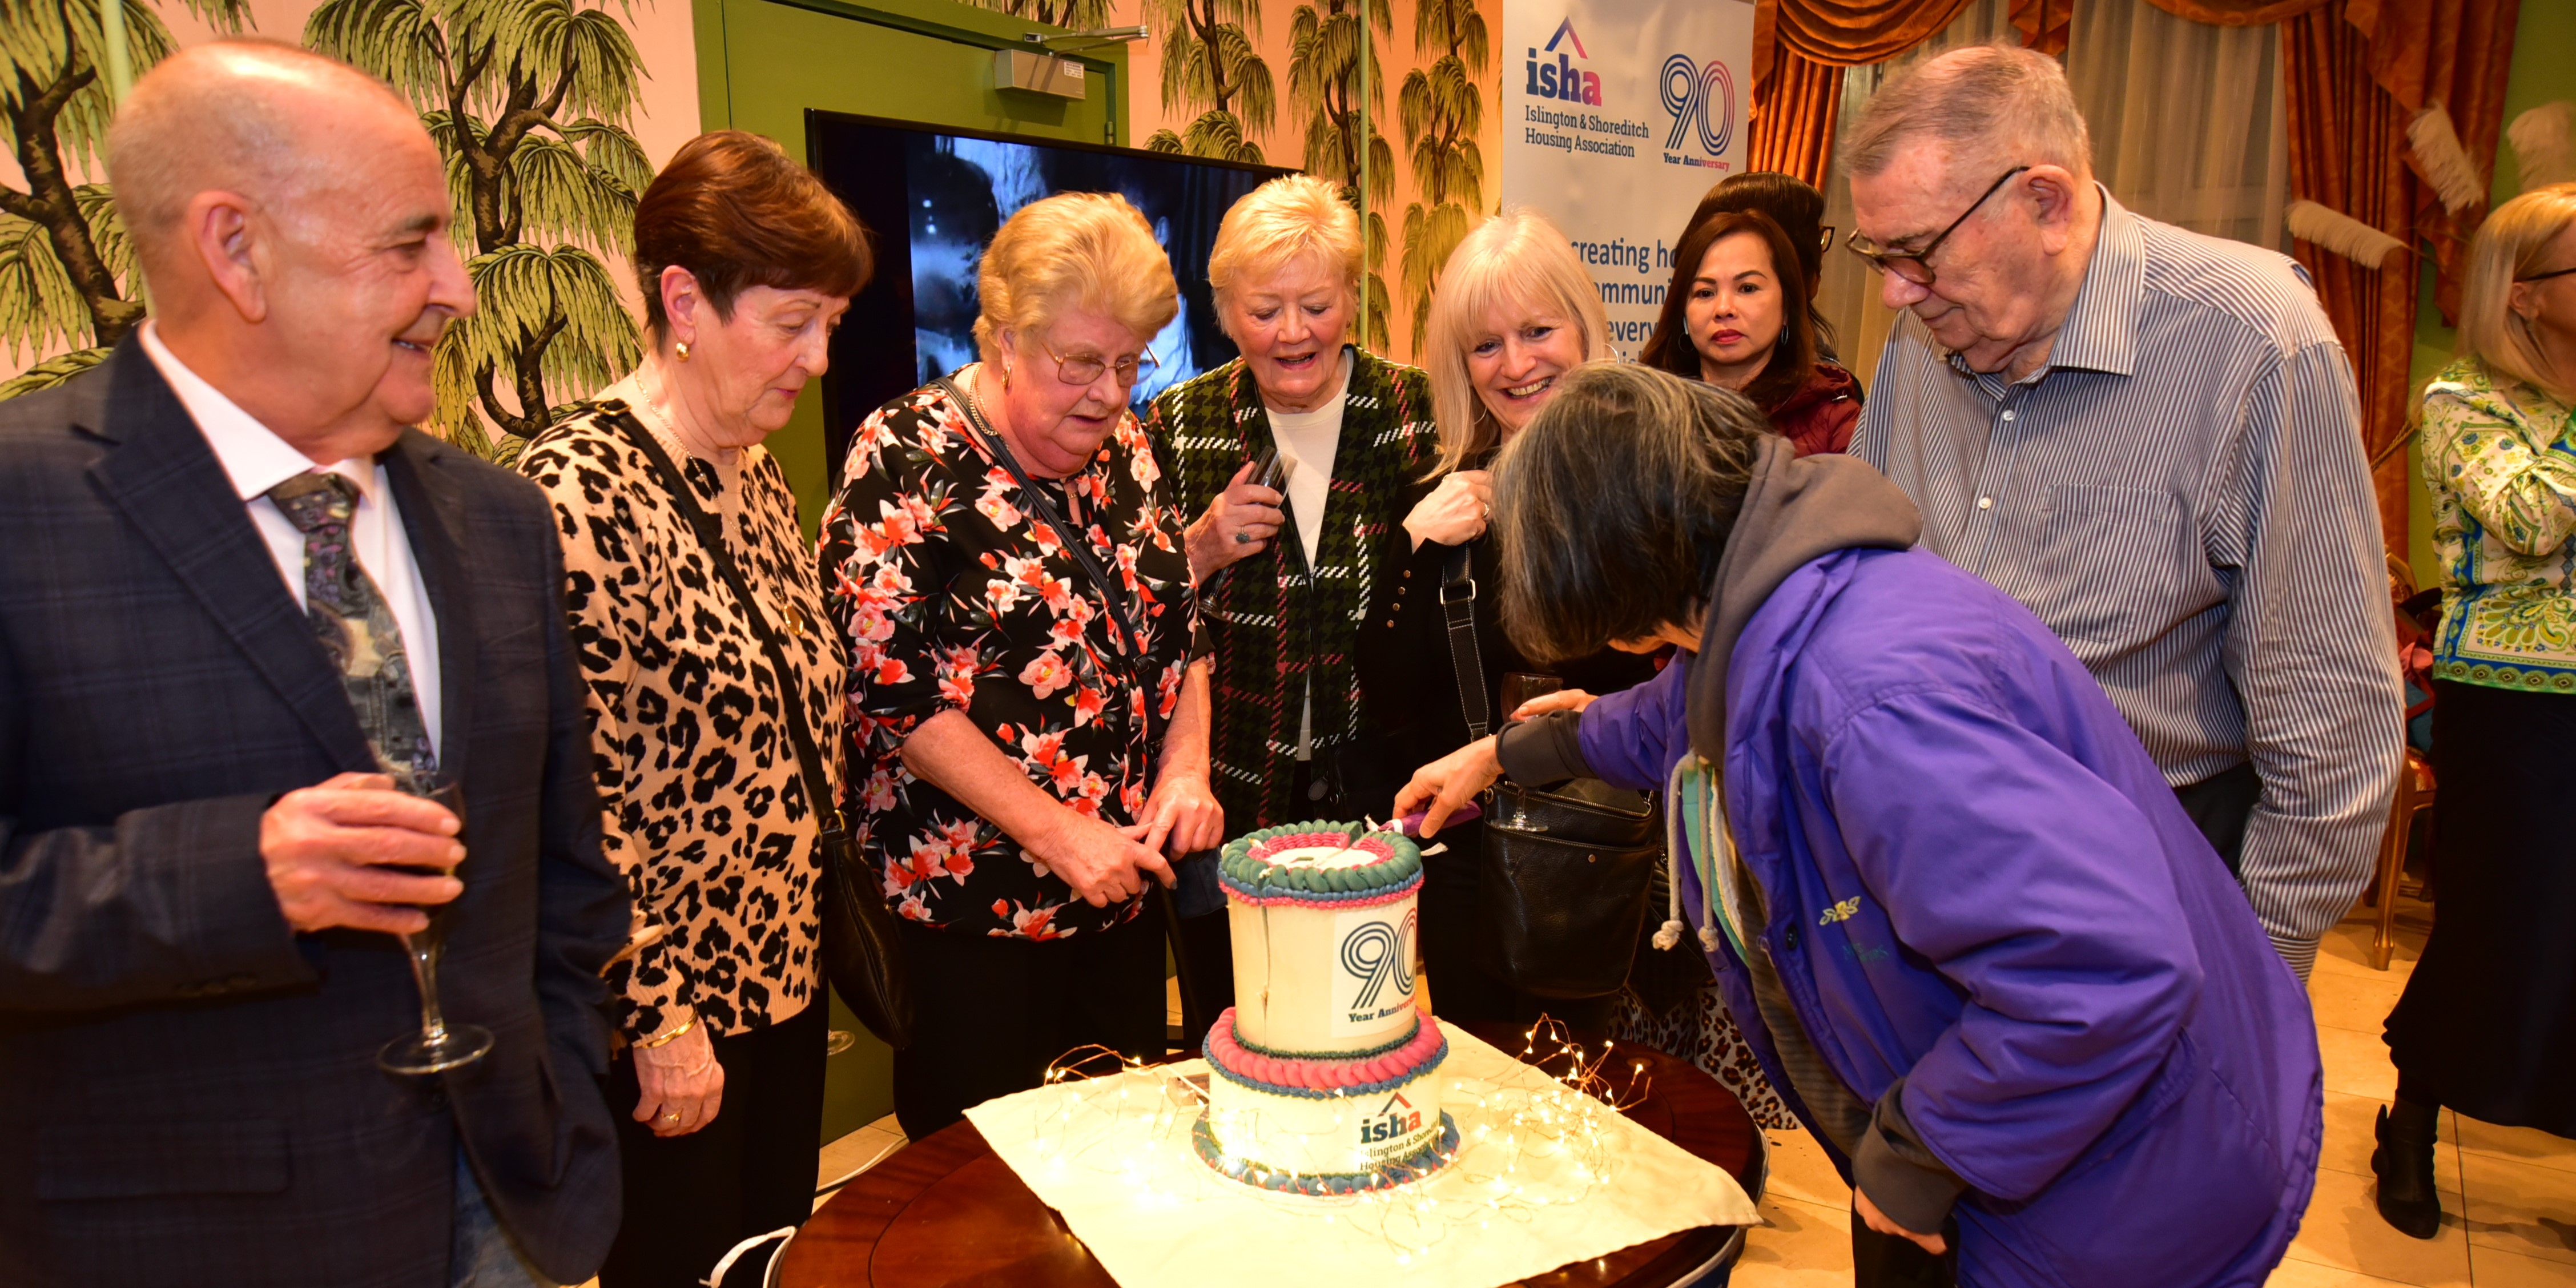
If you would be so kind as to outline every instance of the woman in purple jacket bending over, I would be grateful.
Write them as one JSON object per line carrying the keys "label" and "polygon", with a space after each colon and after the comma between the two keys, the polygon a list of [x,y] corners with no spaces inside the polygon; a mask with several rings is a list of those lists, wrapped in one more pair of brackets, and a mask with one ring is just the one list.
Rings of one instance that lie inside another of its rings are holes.
{"label": "woman in purple jacket bending over", "polygon": [[1798,459],[1741,397],[1649,368],[1583,367],[1503,455],[1494,481],[1504,627],[1532,658],[1676,644],[1686,655],[1647,685],[1535,717],[1418,771],[1396,811],[1428,807],[1425,833],[1502,773],[1532,784],[1589,774],[1629,788],[1670,788],[1676,901],[1658,942],[1704,950],[1766,1073],[1853,1184],[1858,1282],[2103,1288],[2262,1284],[2292,1238],[2310,1196],[2321,1138],[2321,1072],[2307,1000],[2232,881],[2111,702],[2048,628],[2003,592],[1914,546],[1920,519],[1903,493],[1864,464],[1836,455]]}

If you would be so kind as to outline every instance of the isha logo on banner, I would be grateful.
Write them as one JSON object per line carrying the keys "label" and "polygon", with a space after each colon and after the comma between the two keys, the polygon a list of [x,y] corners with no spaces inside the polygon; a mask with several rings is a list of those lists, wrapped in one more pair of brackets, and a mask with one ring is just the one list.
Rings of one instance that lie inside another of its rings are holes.
{"label": "isha logo on banner", "polygon": [[[1531,96],[1599,106],[1603,104],[1600,78],[1597,73],[1575,66],[1573,58],[1590,58],[1569,18],[1560,25],[1546,47],[1547,52],[1558,54],[1555,65],[1542,64],[1538,59],[1539,50],[1530,50],[1526,64],[1525,92]],[[1571,53],[1558,52],[1561,44],[1571,45]]]}
{"label": "isha logo on banner", "polygon": [[1384,908],[1338,914],[1334,926],[1337,947],[1332,994],[1332,1033],[1337,1036],[1370,1031],[1414,1006],[1416,985],[1413,969],[1414,939],[1417,927],[1417,910],[1407,906],[1400,921],[1388,919]]}
{"label": "isha logo on banner", "polygon": [[1502,78],[1501,200],[1543,212],[1568,235],[1604,301],[1613,349],[1631,356],[1650,334],[1674,271],[1669,250],[1709,186],[1744,167],[1744,121],[1754,7],[1742,0],[1504,0],[1504,47],[1524,49],[1523,76]]}

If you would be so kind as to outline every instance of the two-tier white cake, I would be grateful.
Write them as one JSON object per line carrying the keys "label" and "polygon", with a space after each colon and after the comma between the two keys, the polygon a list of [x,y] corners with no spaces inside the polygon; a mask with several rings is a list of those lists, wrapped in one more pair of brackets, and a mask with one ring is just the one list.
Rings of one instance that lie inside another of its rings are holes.
{"label": "two-tier white cake", "polygon": [[1336,1195],[1404,1183],[1436,1169],[1457,1153],[1456,1127],[1440,1109],[1437,1076],[1449,1048],[1437,1021],[1417,1009],[1413,959],[1422,871],[1418,848],[1398,832],[1366,832],[1360,824],[1308,823],[1262,830],[1227,844],[1220,862],[1231,922],[1237,1001],[1212,1028],[1204,1050],[1213,1071],[1196,1139],[1202,1158],[1228,1176],[1277,1191]]}

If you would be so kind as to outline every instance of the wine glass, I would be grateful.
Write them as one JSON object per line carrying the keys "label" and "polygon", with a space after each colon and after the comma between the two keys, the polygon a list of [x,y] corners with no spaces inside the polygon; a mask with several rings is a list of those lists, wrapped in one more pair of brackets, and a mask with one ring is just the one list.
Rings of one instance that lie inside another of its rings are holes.
{"label": "wine glass", "polygon": [[[383,1070],[402,1075],[429,1075],[460,1067],[483,1057],[495,1044],[491,1032],[472,1024],[450,1024],[443,1018],[436,986],[436,970],[460,894],[458,899],[424,910],[430,919],[426,928],[416,933],[398,935],[409,957],[421,1000],[421,1032],[396,1039],[381,1050],[376,1061]],[[448,808],[460,823],[459,842],[464,840],[465,803],[462,780],[441,776],[425,789],[414,793]],[[435,869],[419,869],[426,875],[443,875]]]}
{"label": "wine glass", "polygon": [[1563,680],[1555,675],[1515,672],[1504,674],[1501,688],[1500,707],[1503,721],[1508,722],[1521,705],[1535,698],[1559,691],[1565,686]]}

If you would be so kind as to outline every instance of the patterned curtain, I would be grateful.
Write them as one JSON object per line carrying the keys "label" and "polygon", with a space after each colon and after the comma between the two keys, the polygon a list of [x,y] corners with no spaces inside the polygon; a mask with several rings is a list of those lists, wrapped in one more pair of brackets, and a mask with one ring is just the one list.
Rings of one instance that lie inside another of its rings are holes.
{"label": "patterned curtain", "polygon": [[1827,186],[1832,146],[1837,127],[1845,72],[1844,67],[1810,61],[1783,43],[1775,43],[1773,57],[1757,84],[1749,144],[1748,169],[1793,174],[1821,190]]}
{"label": "patterned curtain", "polygon": [[[2386,232],[2412,248],[2418,181],[2397,155],[2406,146],[2406,111],[2368,76],[2369,40],[2344,19],[2338,2],[2283,23],[2291,192]],[[2410,252],[2393,255],[2384,269],[2372,270],[2302,241],[2293,241],[2293,253],[2309,270],[2326,311],[2350,357],[2359,391],[2363,441],[2371,462],[2386,540],[2393,549],[2405,550],[2409,515],[2405,452],[2390,449],[2408,434],[2410,371],[2416,324],[2416,260]]]}
{"label": "patterned curtain", "polygon": [[2331,0],[2149,0],[2156,6],[2179,16],[2206,23],[2230,26],[2254,26],[2282,22],[2321,7]]}
{"label": "patterned curtain", "polygon": [[[2456,312],[2455,275],[2469,235],[2484,214],[2483,202],[2454,217],[2440,206],[2407,143],[2406,125],[2423,106],[2441,104],[2452,117],[2470,157],[2488,169],[2495,155],[2519,0],[2331,0],[2283,23],[2293,194],[2349,214],[2415,248],[2429,242],[2436,268],[2436,299],[2448,322]],[[2405,549],[2408,514],[2405,443],[2411,434],[2411,371],[2420,261],[2411,253],[2374,272],[2301,242],[2293,250],[2314,276],[2326,308],[2353,361],[2361,389],[2365,445],[2369,449],[2386,532],[2393,548]],[[2180,0],[2154,0],[2170,10]]]}
{"label": "patterned curtain", "polygon": [[2011,13],[2011,23],[2019,34],[2023,46],[2051,56],[2063,56],[2069,49],[2072,15],[2077,0],[2014,0]]}
{"label": "patterned curtain", "polygon": [[[1753,61],[1760,70],[1755,90],[1748,167],[1794,174],[1821,189],[1826,183],[1846,68],[1876,64],[1901,55],[1941,31],[1971,0],[1759,0],[1756,10]],[[2072,0],[2050,0],[2062,6]]]}

